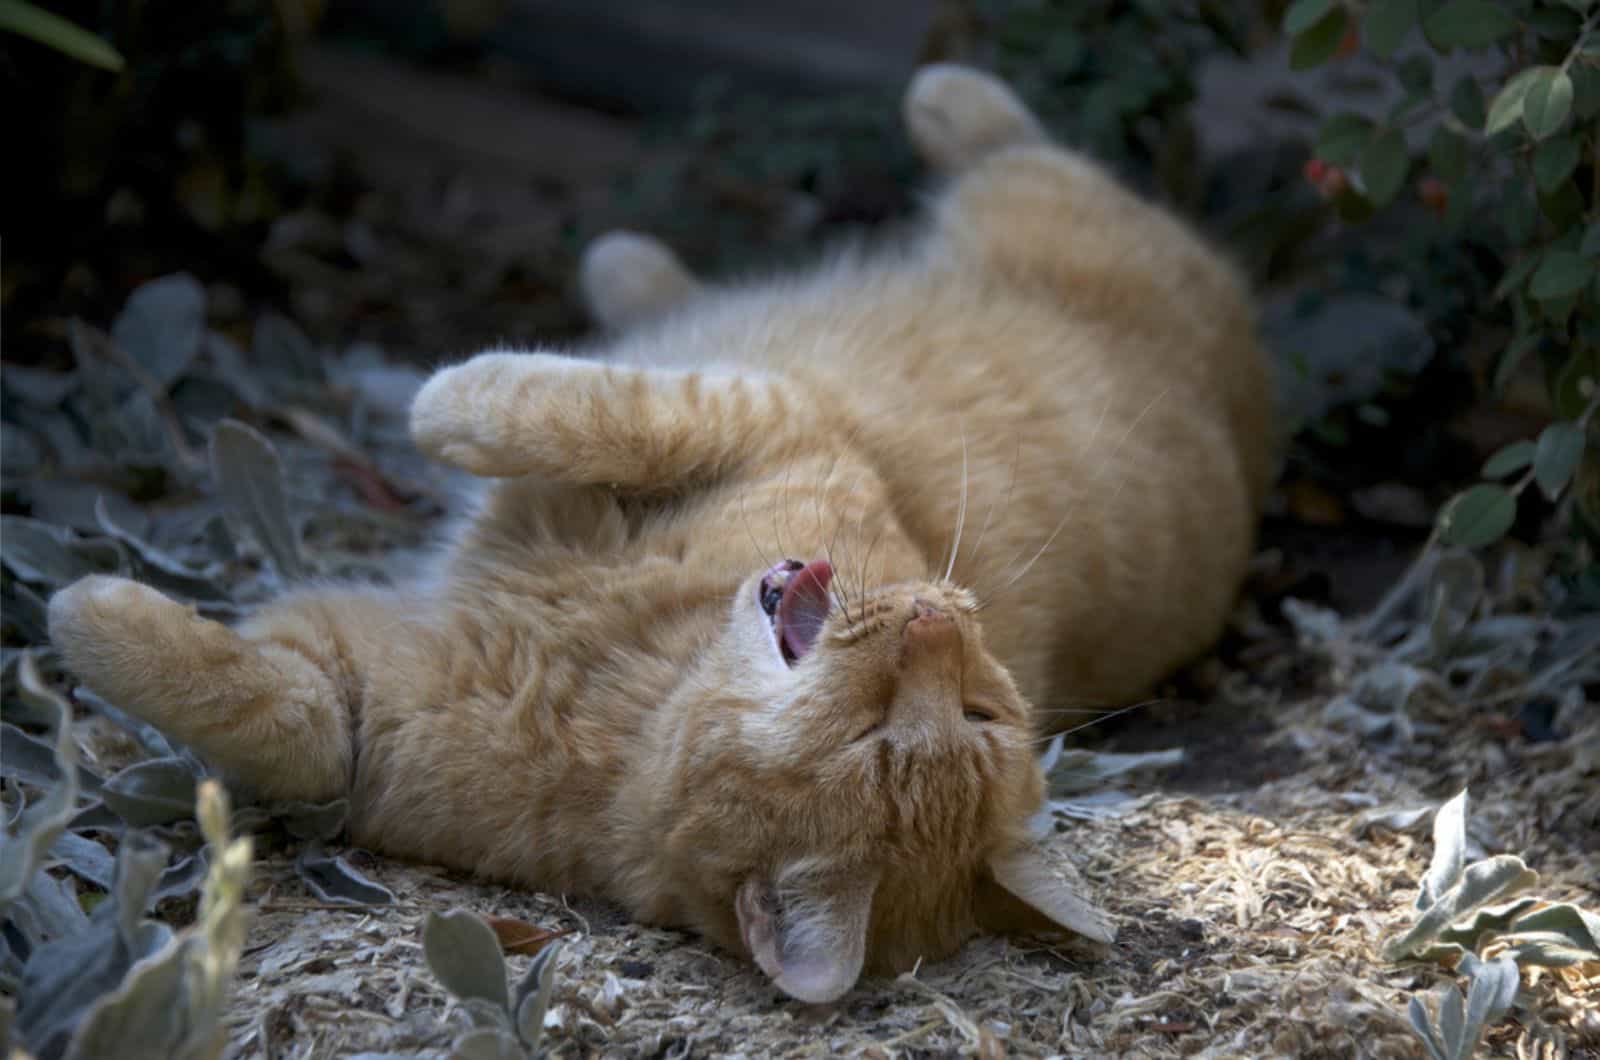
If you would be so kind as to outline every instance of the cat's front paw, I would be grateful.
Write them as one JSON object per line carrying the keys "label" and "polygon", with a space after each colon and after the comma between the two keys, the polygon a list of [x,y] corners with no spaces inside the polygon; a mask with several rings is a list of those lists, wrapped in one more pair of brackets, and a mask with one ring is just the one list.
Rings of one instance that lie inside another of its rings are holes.
{"label": "cat's front paw", "polygon": [[904,102],[904,119],[916,148],[929,163],[942,171],[959,172],[1001,148],[1044,141],[1045,135],[1037,120],[1004,82],[982,71],[955,64],[933,64],[919,69],[908,88]]}
{"label": "cat's front paw", "polygon": [[569,358],[545,354],[488,352],[435,374],[418,393],[411,408],[410,429],[414,442],[424,454],[476,475],[487,477],[511,477],[537,470],[536,452],[540,423],[548,411],[549,390],[566,376],[587,367]]}

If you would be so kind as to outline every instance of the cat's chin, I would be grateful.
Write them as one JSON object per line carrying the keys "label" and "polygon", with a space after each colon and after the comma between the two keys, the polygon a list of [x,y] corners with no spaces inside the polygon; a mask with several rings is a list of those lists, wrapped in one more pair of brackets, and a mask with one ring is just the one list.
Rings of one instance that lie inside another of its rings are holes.
{"label": "cat's chin", "polygon": [[825,559],[806,563],[796,560],[785,560],[769,569],[757,585],[761,613],[765,616],[772,645],[785,665],[792,668],[814,647],[831,610],[829,587],[834,575],[833,567]]}

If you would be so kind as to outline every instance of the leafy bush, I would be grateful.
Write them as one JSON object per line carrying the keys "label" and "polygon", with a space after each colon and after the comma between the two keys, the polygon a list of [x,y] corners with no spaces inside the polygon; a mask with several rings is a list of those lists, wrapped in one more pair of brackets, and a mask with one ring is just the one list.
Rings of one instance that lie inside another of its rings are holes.
{"label": "leafy bush", "polygon": [[1195,2],[1150,4],[1125,0],[1087,4],[1074,0],[1030,0],[1022,3],[991,0],[979,6],[988,14],[995,72],[1012,85],[1053,132],[1138,181],[1151,176],[1170,195],[1189,185],[1194,158],[1194,135],[1188,106],[1195,96],[1194,74],[1203,59],[1219,52],[1242,51],[1246,30],[1238,21],[1249,14],[1243,7]]}
{"label": "leafy bush", "polygon": [[1521,965],[1560,968],[1600,961],[1600,917],[1571,903],[1551,903],[1525,894],[1506,900],[1537,885],[1539,876],[1514,855],[1500,855],[1466,864],[1466,790],[1439,808],[1434,820],[1434,852],[1415,904],[1419,916],[1407,929],[1384,944],[1383,957],[1392,960],[1416,959],[1446,961],[1469,980],[1466,998],[1451,984],[1444,985],[1436,998],[1437,1020],[1431,1019],[1425,1002],[1414,996],[1409,1009],[1410,1020],[1433,1060],[1464,1060],[1472,1055],[1485,1026],[1511,1010],[1517,999]]}
{"label": "leafy bush", "polygon": [[[1435,535],[1445,543],[1479,548],[1501,539],[1516,519],[1519,498],[1534,484],[1551,502],[1570,494],[1576,521],[1592,542],[1600,542],[1600,435],[1594,412],[1600,405],[1600,177],[1595,119],[1600,112],[1600,14],[1592,0],[1376,0],[1359,7],[1334,0],[1295,0],[1284,14],[1283,28],[1292,38],[1290,66],[1307,70],[1363,47],[1389,63],[1401,96],[1381,117],[1341,112],[1324,123],[1305,175],[1353,221],[1393,204],[1411,181],[1416,197],[1448,227],[1488,238],[1502,265],[1498,285],[1482,316],[1505,329],[1506,340],[1488,375],[1490,392],[1499,393],[1532,356],[1542,367],[1556,420],[1535,440],[1518,441],[1494,454],[1482,468],[1485,481],[1455,496],[1441,511]],[[1436,58],[1468,52],[1465,68],[1447,85],[1435,78]]]}

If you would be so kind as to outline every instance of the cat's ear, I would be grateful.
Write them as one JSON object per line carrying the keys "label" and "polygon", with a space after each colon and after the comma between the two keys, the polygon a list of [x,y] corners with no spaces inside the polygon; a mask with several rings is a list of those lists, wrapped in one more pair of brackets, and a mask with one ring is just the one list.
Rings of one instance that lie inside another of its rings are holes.
{"label": "cat's ear", "polygon": [[989,860],[989,874],[980,880],[976,902],[979,922],[986,931],[997,934],[1029,934],[1052,933],[1065,929],[1097,942],[1112,943],[1116,932],[1107,914],[1083,896],[1079,883],[1062,875],[1051,865],[1037,845],[1026,840]]}
{"label": "cat's ear", "polygon": [[736,897],[736,910],[744,942],[760,968],[787,994],[805,1002],[820,1003],[833,1001],[845,994],[858,980],[864,962],[866,938],[875,883],[872,879],[847,881],[836,887],[778,887],[754,877],[743,884]]}

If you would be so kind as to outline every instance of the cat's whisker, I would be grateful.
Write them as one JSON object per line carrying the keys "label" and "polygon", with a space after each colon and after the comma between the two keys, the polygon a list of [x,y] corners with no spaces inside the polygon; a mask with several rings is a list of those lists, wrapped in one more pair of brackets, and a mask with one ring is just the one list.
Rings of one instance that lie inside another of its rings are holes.
{"label": "cat's whisker", "polygon": [[[1111,405],[1109,397],[1102,407],[1101,412],[1090,432],[1088,446],[1092,448],[1104,424]],[[1016,583],[1017,579],[1013,578],[998,589],[986,593],[978,600],[978,612],[982,611],[996,598]],[[1072,513],[1074,504],[1069,503],[1061,521],[1052,533],[1051,540],[1060,530]],[[1077,488],[1070,499],[1075,502],[1084,492],[1081,488]],[[1020,552],[1012,558],[1008,566],[1014,567],[1016,562],[1020,557]],[[1051,543],[1047,540],[1045,548]],[[1020,437],[1018,443],[1020,453]]]}
{"label": "cat's whisker", "polygon": [[986,535],[997,507],[1009,508],[1013,493],[1020,459],[1020,434],[1015,434],[1014,454],[1010,469],[1006,491],[1003,500],[998,503],[991,501],[979,534],[972,551],[972,563],[976,570]]}
{"label": "cat's whisker", "polygon": [[[836,450],[826,473],[818,483],[818,488],[813,495],[817,534],[820,539],[824,520],[823,509],[828,506],[823,502],[831,500],[831,490],[840,459],[850,448],[860,431],[862,425],[858,422],[841,446]],[[848,621],[848,608],[842,585],[837,578],[830,582],[830,592]],[[829,564],[836,569],[833,552],[838,530],[837,525],[835,531],[824,548]],[[848,496],[853,496],[855,485],[853,483]]]}
{"label": "cat's whisker", "polygon": [[793,468],[793,462],[786,462],[783,484],[776,502],[772,508],[772,515],[774,535],[781,559],[790,555],[789,550],[785,547],[781,524],[786,519],[788,496]]}
{"label": "cat's whisker", "polygon": [[870,560],[870,548],[864,554],[860,547],[864,538],[864,524],[867,508],[864,504],[859,511],[855,531],[855,539],[851,554],[858,564],[857,577],[857,594],[862,606],[863,616],[870,585],[868,568],[867,564]]}
{"label": "cat's whisker", "polygon": [[[846,518],[842,510],[836,523],[829,547],[831,551],[838,540],[839,534],[844,529]],[[846,500],[853,499],[866,469],[860,468],[846,495]],[[843,579],[836,579],[841,582],[839,591],[844,595],[848,604],[848,595],[842,583]],[[847,606],[844,615],[848,624],[851,620]],[[864,586],[858,585],[858,600],[864,591]],[[836,570],[846,569],[836,565]]]}
{"label": "cat's whisker", "polygon": [[863,567],[863,600],[865,596],[865,586],[869,584],[876,584],[882,581],[882,577],[873,580],[870,566],[872,555],[883,538],[886,528],[880,524],[878,531],[874,536],[866,551]]}
{"label": "cat's whisker", "polygon": [[962,458],[962,472],[960,486],[960,496],[954,535],[949,557],[943,577],[943,582],[950,582],[959,552],[967,512],[968,498],[968,475],[969,471],[967,441],[963,422],[961,422]]}
{"label": "cat's whisker", "polygon": [[758,561],[768,569],[781,560],[772,560],[765,550],[759,544],[750,525],[745,493],[741,492],[738,499],[739,511],[744,530],[753,548]]}
{"label": "cat's whisker", "polygon": [[1066,706],[1064,707],[1037,707],[1033,709],[1036,714],[1047,716],[1085,715],[1093,717],[1103,717],[1108,716],[1123,708],[1106,706]]}
{"label": "cat's whisker", "polygon": [[[1022,579],[1048,550],[1064,528],[1076,510],[1071,505],[1049,537],[1032,558],[989,598],[989,600],[1008,590]],[[1100,476],[1104,474],[1103,468],[1113,464],[1121,449],[1145,417],[1171,390],[1170,383],[1152,399],[1131,422],[1094,481],[1098,483]],[[1100,430],[1097,423],[1096,434]],[[1101,423],[1105,419],[1102,413]]]}
{"label": "cat's whisker", "polygon": [[[1166,702],[1172,702],[1168,697],[1156,697],[1105,712],[1090,720],[1063,730],[1059,731],[1058,735],[1066,737],[1114,718]],[[1044,741],[1055,738],[1052,736]]]}

